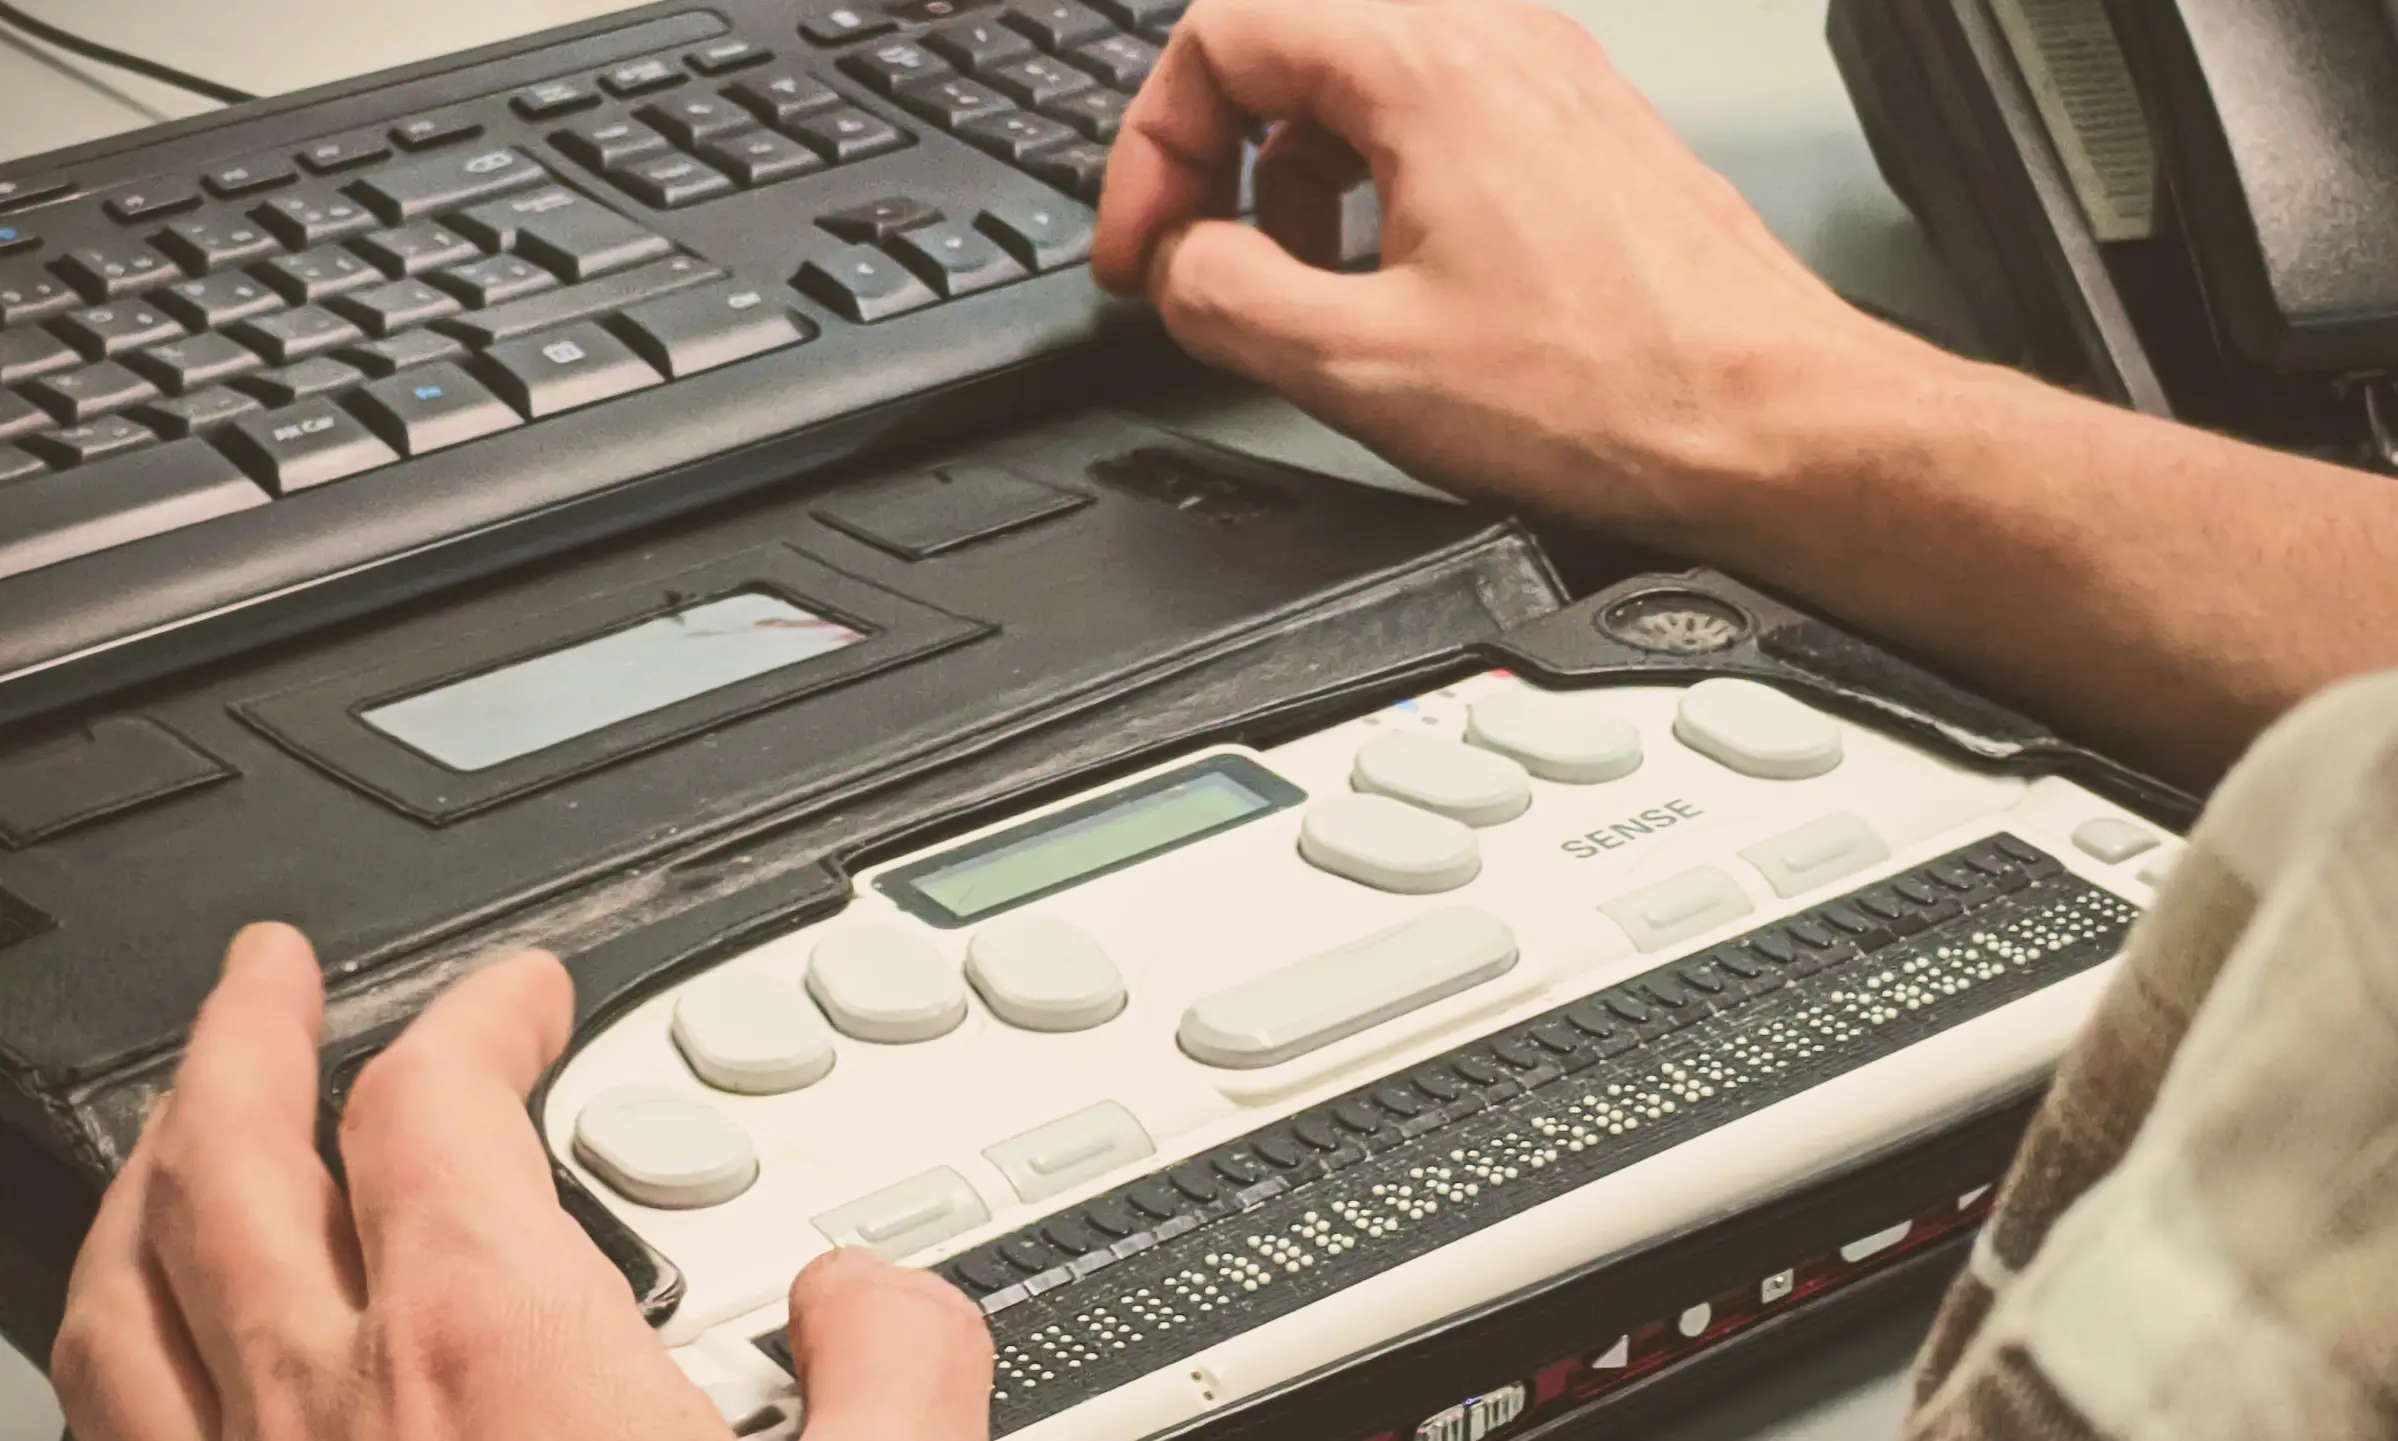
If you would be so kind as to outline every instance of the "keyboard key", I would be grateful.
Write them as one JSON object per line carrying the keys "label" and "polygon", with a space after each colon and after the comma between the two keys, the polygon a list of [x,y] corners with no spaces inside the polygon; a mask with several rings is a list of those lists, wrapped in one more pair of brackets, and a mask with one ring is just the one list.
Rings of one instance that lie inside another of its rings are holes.
{"label": "keyboard key", "polygon": [[701,157],[730,174],[745,188],[753,188],[824,169],[825,161],[813,151],[784,136],[762,131],[728,138],[701,148]]}
{"label": "keyboard key", "polygon": [[1154,69],[1159,53],[1157,48],[1130,36],[1117,35],[1074,48],[1071,57],[1074,63],[1096,75],[1120,91],[1136,91]]}
{"label": "keyboard key", "polygon": [[924,38],[926,47],[945,58],[962,70],[979,74],[991,67],[1035,54],[1035,46],[1022,32],[989,20],[978,19],[957,21],[928,32]]}
{"label": "keyboard key", "polygon": [[1086,137],[1101,142],[1110,142],[1118,136],[1129,103],[1126,97],[1113,91],[1095,87],[1045,106],[1046,113],[1073,126]]}
{"label": "keyboard key", "polygon": [[227,388],[211,387],[175,399],[152,402],[134,413],[161,434],[174,439],[205,434],[246,415],[259,412],[263,407],[255,398]]}
{"label": "keyboard key", "polygon": [[870,323],[936,303],[939,297],[907,268],[875,247],[854,243],[828,256],[822,263],[810,261],[800,271],[794,282],[804,293],[855,322]]}
{"label": "keyboard key", "polygon": [[987,115],[960,127],[959,136],[978,146],[1019,165],[1046,150],[1071,144],[1080,139],[1071,128],[1049,117],[1016,111],[1003,114]]}
{"label": "keyboard key", "polygon": [[184,335],[184,328],[160,309],[131,302],[86,309],[58,321],[54,329],[91,359],[103,359]]}
{"label": "keyboard key", "polygon": [[682,84],[688,78],[672,61],[662,58],[650,58],[621,65],[604,73],[600,79],[601,87],[618,98],[628,98]]}
{"label": "keyboard key", "polygon": [[281,248],[278,240],[249,218],[234,216],[183,220],[170,225],[157,239],[159,247],[186,268],[204,275],[260,256],[275,253]]}
{"label": "keyboard key", "polygon": [[987,77],[992,85],[1021,104],[1034,107],[1046,107],[1056,100],[1094,89],[1097,83],[1089,74],[1053,57],[1036,55],[992,69]]}
{"label": "keyboard key", "polygon": [[355,243],[353,247],[388,274],[403,277],[478,258],[482,252],[476,244],[444,226],[429,220],[366,236]]}
{"label": "keyboard key", "polygon": [[226,332],[279,365],[287,365],[302,358],[365,339],[358,327],[345,318],[319,307],[307,307],[268,314],[241,321]]}
{"label": "keyboard key", "polygon": [[[673,248],[666,239],[600,205],[566,191],[544,191],[529,199],[512,218],[515,232],[506,242],[521,255],[571,281],[579,281],[665,255]],[[486,235],[501,227],[482,212],[475,212]]]}
{"label": "keyboard key", "polygon": [[62,424],[80,425],[158,397],[158,389],[148,380],[115,361],[107,361],[75,371],[50,374],[21,385],[19,392],[51,413]]}
{"label": "keyboard key", "polygon": [[274,197],[252,212],[255,218],[289,247],[304,248],[351,234],[376,228],[376,219],[361,206],[333,191],[312,188]]}
{"label": "keyboard key", "polygon": [[458,115],[438,116],[416,117],[399,121],[389,132],[392,140],[402,148],[412,151],[421,151],[475,138],[483,133],[483,125]]}
{"label": "keyboard key", "polygon": [[170,395],[181,395],[259,368],[263,363],[257,355],[224,334],[206,333],[149,348],[127,358],[127,365],[150,379]]}
{"label": "keyboard key", "polygon": [[83,363],[81,355],[72,347],[47,331],[31,328],[0,333],[0,384],[9,384],[58,371],[75,368]]}
{"label": "keyboard key", "polygon": [[786,72],[752,78],[730,88],[726,94],[763,121],[780,127],[801,115],[837,106],[842,102],[839,94],[816,78],[799,72]]}
{"label": "keyboard key", "polygon": [[636,353],[668,377],[678,379],[814,339],[815,328],[754,287],[729,282],[679,294],[625,310],[617,327]]}
{"label": "keyboard key", "polygon": [[1089,0],[1092,5],[1124,29],[1147,31],[1170,25],[1188,9],[1189,0]]}
{"label": "keyboard key", "polygon": [[912,41],[900,39],[880,43],[845,57],[840,64],[844,71],[886,95],[895,93],[901,86],[914,81],[952,74],[949,63]]}
{"label": "keyboard key", "polygon": [[594,323],[582,323],[554,333],[494,345],[482,358],[482,372],[494,391],[529,418],[539,418],[602,401],[661,383],[660,373]]}
{"label": "keyboard key", "polygon": [[24,398],[11,392],[0,390],[0,440],[13,439],[38,430],[46,429],[53,424],[51,417]]}
{"label": "keyboard key", "polygon": [[565,289],[553,289],[523,300],[440,322],[439,330],[479,349],[560,327],[565,324],[614,311],[692,286],[723,279],[723,272],[693,257],[680,256]]}
{"label": "keyboard key", "polygon": [[555,80],[530,86],[516,94],[511,101],[512,108],[527,119],[543,119],[574,112],[598,104],[601,96],[589,86],[576,80]]}
{"label": "keyboard key", "polygon": [[201,202],[198,193],[190,188],[169,183],[144,187],[140,190],[117,195],[106,202],[103,208],[111,218],[122,224],[131,224],[164,217],[196,206]]}
{"label": "keyboard key", "polygon": [[895,22],[887,17],[849,6],[841,6],[810,17],[800,25],[800,33],[818,44],[839,44],[863,39],[888,32],[895,28]]}
{"label": "keyboard key", "polygon": [[463,360],[469,353],[467,348],[454,338],[432,330],[411,330],[342,351],[339,357],[371,376],[383,377],[417,366],[448,360]]}
{"label": "keyboard key", "polygon": [[63,194],[74,188],[72,179],[63,175],[49,174],[37,176],[22,176],[11,179],[0,180],[0,210],[16,209],[53,196]]}
{"label": "keyboard key", "polygon": [[355,191],[387,221],[395,224],[440,210],[462,206],[543,183],[548,177],[539,165],[519,151],[507,147],[458,154],[382,171],[357,183]]}
{"label": "keyboard key", "polygon": [[14,224],[0,226],[0,257],[38,248],[42,243],[41,236],[26,228]]}
{"label": "keyboard key", "polygon": [[318,356],[293,365],[247,377],[236,383],[238,388],[259,398],[270,406],[288,406],[298,401],[342,392],[363,383],[367,377],[360,371],[327,356]]}
{"label": "keyboard key", "polygon": [[57,274],[93,301],[109,300],[142,291],[181,277],[175,266],[159,253],[138,242],[125,242],[74,250],[54,265]]}
{"label": "keyboard key", "polygon": [[380,133],[369,132],[327,138],[308,145],[296,157],[302,167],[317,175],[329,175],[361,167],[389,157],[391,147]]}
{"label": "keyboard key", "polygon": [[905,88],[898,97],[904,106],[953,132],[966,122],[979,116],[1013,109],[1012,102],[991,88],[973,80],[951,78],[923,82]]}
{"label": "keyboard key", "polygon": [[279,257],[258,267],[257,274],[294,304],[311,304],[354,290],[383,282],[383,272],[346,250],[336,247],[319,247],[293,256]]}
{"label": "keyboard key", "polygon": [[1078,141],[1073,144],[1042,152],[1034,156],[1027,167],[1036,177],[1089,204],[1097,203],[1107,170],[1109,155],[1107,147],[1091,141]]}
{"label": "keyboard key", "polygon": [[278,495],[287,495],[395,462],[400,458],[391,448],[331,401],[318,399],[240,419],[218,434],[217,444],[257,482]]}
{"label": "keyboard key", "polygon": [[352,405],[369,428],[403,455],[414,456],[474,440],[523,423],[517,413],[453,364],[442,363],[375,382],[359,393]]}
{"label": "keyboard key", "polygon": [[939,209],[914,197],[894,194],[824,216],[817,222],[823,229],[842,239],[854,242],[880,242],[911,228],[939,221],[944,217]]}
{"label": "keyboard key", "polygon": [[770,52],[746,40],[735,38],[715,42],[686,54],[685,61],[693,69],[705,76],[717,76],[767,62],[773,57]]}
{"label": "keyboard key", "polygon": [[530,262],[513,256],[502,255],[435,273],[429,277],[432,284],[464,300],[468,305],[480,309],[548,289],[556,285],[556,278]]}
{"label": "keyboard key", "polygon": [[195,330],[217,329],[243,319],[283,308],[284,302],[272,290],[246,274],[235,272],[172,285],[156,297],[158,305]]}
{"label": "keyboard key", "polygon": [[977,230],[956,222],[944,222],[904,232],[889,243],[892,252],[945,298],[955,298],[985,290],[1025,276],[1026,271],[991,239]]}
{"label": "keyboard key", "polygon": [[556,133],[552,138],[561,150],[592,169],[609,170],[641,156],[665,153],[672,147],[664,136],[645,124],[625,118],[601,118]]}
{"label": "keyboard key", "polygon": [[640,119],[684,148],[695,148],[707,141],[755,127],[756,120],[747,110],[728,99],[703,95],[687,95],[643,107],[637,114]]}
{"label": "keyboard key", "polygon": [[297,178],[297,171],[289,162],[279,157],[259,157],[230,164],[209,173],[203,179],[204,187],[220,198],[230,199],[255,193],[289,183]]}
{"label": "keyboard key", "polygon": [[[41,475],[49,469],[38,457],[14,445],[0,444],[0,485]],[[6,521],[8,504],[6,498],[0,498],[0,521]],[[6,540],[0,540],[0,557],[5,555]]]}
{"label": "keyboard key", "polygon": [[1043,48],[1055,52],[1110,35],[1113,27],[1105,17],[1074,0],[1010,0],[1004,17],[1007,23],[1028,35]]}
{"label": "keyboard key", "polygon": [[0,577],[10,576],[268,503],[268,496],[203,441],[189,440],[143,448],[83,470],[25,480],[0,489]]}
{"label": "keyboard key", "polygon": [[108,416],[94,421],[28,438],[23,447],[59,469],[75,467],[157,443],[156,433],[124,416]]}
{"label": "keyboard key", "polygon": [[613,173],[614,180],[623,189],[657,209],[674,209],[733,192],[737,188],[730,177],[697,160],[676,153],[657,158],[637,161]]}
{"label": "keyboard key", "polygon": [[849,163],[902,148],[907,142],[905,134],[887,122],[858,109],[845,108],[801,118],[794,127],[798,138],[834,164]]}
{"label": "keyboard key", "polygon": [[71,309],[83,303],[81,296],[66,283],[28,262],[0,266],[0,327],[15,327],[44,316]]}

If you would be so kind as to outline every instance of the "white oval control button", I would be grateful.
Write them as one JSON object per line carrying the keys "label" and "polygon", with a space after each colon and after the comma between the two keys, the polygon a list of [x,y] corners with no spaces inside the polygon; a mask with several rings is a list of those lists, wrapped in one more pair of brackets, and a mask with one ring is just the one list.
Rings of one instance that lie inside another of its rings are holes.
{"label": "white oval control button", "polygon": [[967,975],[993,1012],[1012,1025],[1035,1031],[1068,1032],[1096,1027],[1122,1012],[1127,1000],[1121,975],[1102,947],[1083,930],[1056,918],[1033,913],[1022,913],[990,922],[978,930],[968,948]]}
{"label": "white oval control button", "polygon": [[723,1203],[745,1192],[758,1176],[758,1161],[750,1138],[740,1126],[710,1106],[662,1087],[635,1085],[611,1089],[590,1100],[578,1115],[574,1144],[577,1155],[613,1189],[638,1204],[671,1209],[703,1208]]}
{"label": "white oval control button", "polygon": [[2156,848],[2160,842],[2152,832],[2127,821],[2110,817],[2102,817],[2085,822],[2074,831],[2072,838],[2078,848],[2104,864],[2116,864]]}
{"label": "white oval control button", "polygon": [[1278,1064],[1504,974],[1516,964],[1519,947],[1505,922],[1478,909],[1460,907],[1427,912],[1402,924],[1296,962],[1199,1000],[1186,1011],[1177,1033],[1183,1050],[1198,1061],[1223,1068],[1250,1069]]}
{"label": "white oval control button", "polygon": [[1673,728],[1682,743],[1742,774],[1767,779],[1803,779],[1832,771],[1842,760],[1842,741],[1838,725],[1825,715],[1762,683],[1736,678],[1718,678],[1701,681],[1684,693]]}
{"label": "white oval control button", "polygon": [[1321,869],[1385,891],[1407,894],[1429,894],[1454,889],[1474,879],[1481,867],[1475,833],[1464,824],[1384,796],[1358,793],[1333,797],[1311,807],[1302,824],[1299,847],[1303,858]]}
{"label": "white oval control button", "polygon": [[831,1071],[835,1060],[831,1030],[799,988],[788,981],[752,972],[726,972],[701,979],[684,990],[677,1000],[670,1033],[696,1076],[717,1089],[740,1094],[771,1095],[803,1088]]}
{"label": "white oval control button", "polygon": [[1512,758],[1532,774],[1547,780],[1573,784],[1593,784],[1628,776],[1642,764],[1643,750],[1639,732],[1631,723],[1586,696],[1561,694],[1519,685],[1476,701],[1468,711],[1467,742]]}
{"label": "white oval control button", "polygon": [[921,1042],[949,1033],[963,1020],[966,1012],[965,986],[958,972],[929,940],[911,931],[891,925],[863,925],[825,935],[813,948],[807,986],[838,1030],[857,1039],[889,1043]]}
{"label": "white oval control button", "polygon": [[1352,783],[1359,791],[1382,794],[1476,827],[1500,824],[1523,813],[1531,799],[1528,774],[1520,764],[1502,755],[1449,740],[1409,733],[1386,733],[1362,745],[1354,761]]}

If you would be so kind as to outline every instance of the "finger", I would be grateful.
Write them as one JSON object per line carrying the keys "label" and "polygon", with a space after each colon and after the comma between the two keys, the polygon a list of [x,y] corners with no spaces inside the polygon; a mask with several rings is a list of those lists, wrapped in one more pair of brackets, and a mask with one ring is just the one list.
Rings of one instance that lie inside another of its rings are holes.
{"label": "finger", "polygon": [[547,1153],[525,1107],[527,1095],[565,1047],[572,1025],[572,984],[560,962],[546,954],[526,951],[489,965],[440,995],[358,1078],[342,1116],[340,1143],[370,1292],[397,1268],[429,1266],[441,1260],[504,1259],[512,1249],[548,1250],[565,1240],[589,1245],[559,1205]]}
{"label": "finger", "polygon": [[323,991],[318,964],[306,940],[287,926],[267,925],[246,928],[230,946],[223,977],[202,1008],[176,1078],[175,1099],[157,1130],[154,1167],[145,1184],[144,1217],[151,1246],[220,1396],[230,1410],[240,1410],[250,1382],[342,1345],[356,1300],[355,1257],[342,1201],[315,1148]]}
{"label": "finger", "polygon": [[1123,295],[1139,290],[1165,237],[1203,216],[1241,160],[1241,146],[1253,120],[1311,119],[1354,147],[1381,173],[1406,123],[1410,77],[1400,23],[1414,7],[1394,7],[1371,0],[1313,0],[1298,6],[1283,0],[1199,0],[1176,28],[1153,72],[1129,108],[1106,175],[1092,262],[1099,283]]}
{"label": "finger", "polygon": [[1359,152],[1316,123],[1302,120],[1279,125],[1263,146],[1255,170],[1255,208],[1258,227],[1303,264],[1329,269],[1344,263],[1343,195],[1368,178],[1368,167]]}
{"label": "finger", "polygon": [[1386,351],[1395,325],[1405,318],[1406,274],[1395,271],[1359,276],[1318,270],[1297,260],[1264,233],[1233,222],[1203,220],[1172,237],[1158,255],[1151,291],[1163,322],[1179,344],[1206,363],[1237,372],[1302,400],[1322,390],[1331,364],[1365,364]]}
{"label": "finger", "polygon": [[810,1441],[980,1441],[987,1436],[994,1346],[982,1316],[961,1292],[927,1272],[895,1267],[868,1251],[846,1248],[821,1257],[798,1277],[791,1294],[791,1339]]}
{"label": "finger", "polygon": [[217,1434],[219,1410],[215,1393],[162,1271],[148,1249],[144,1218],[160,1120],[156,1108],[125,1167],[105,1193],[71,1273],[63,1319],[52,1352],[50,1375],[71,1433],[82,1441],[206,1441]]}

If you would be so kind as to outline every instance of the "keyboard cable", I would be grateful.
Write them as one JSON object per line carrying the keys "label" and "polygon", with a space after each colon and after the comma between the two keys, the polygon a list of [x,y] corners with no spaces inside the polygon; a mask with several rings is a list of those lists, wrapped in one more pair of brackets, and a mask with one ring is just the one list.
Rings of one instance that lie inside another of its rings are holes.
{"label": "keyboard cable", "polygon": [[72,54],[141,76],[230,106],[258,97],[76,35],[25,13],[9,0],[0,0],[0,22]]}

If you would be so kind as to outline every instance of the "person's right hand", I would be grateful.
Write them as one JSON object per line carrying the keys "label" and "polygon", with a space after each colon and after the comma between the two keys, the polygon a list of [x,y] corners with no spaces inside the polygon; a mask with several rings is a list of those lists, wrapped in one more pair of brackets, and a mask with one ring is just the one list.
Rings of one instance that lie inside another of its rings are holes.
{"label": "person's right hand", "polygon": [[[1834,375],[1853,385],[1876,361],[1921,364],[1917,345],[1845,304],[1777,241],[1731,186],[1689,152],[1576,23],[1545,7],[1503,0],[1196,0],[1128,114],[1106,178],[1093,265],[1102,284],[1121,293],[1148,292],[1176,340],[1202,360],[1259,380],[1429,483],[1576,517],[1650,540],[1685,539],[1731,482],[1790,478],[1815,435],[1817,384]],[[1384,207],[1380,270],[1359,276],[1328,270],[1337,193],[1370,172]],[[1258,161],[1255,230],[1224,219],[1246,134],[1279,121]]]}

